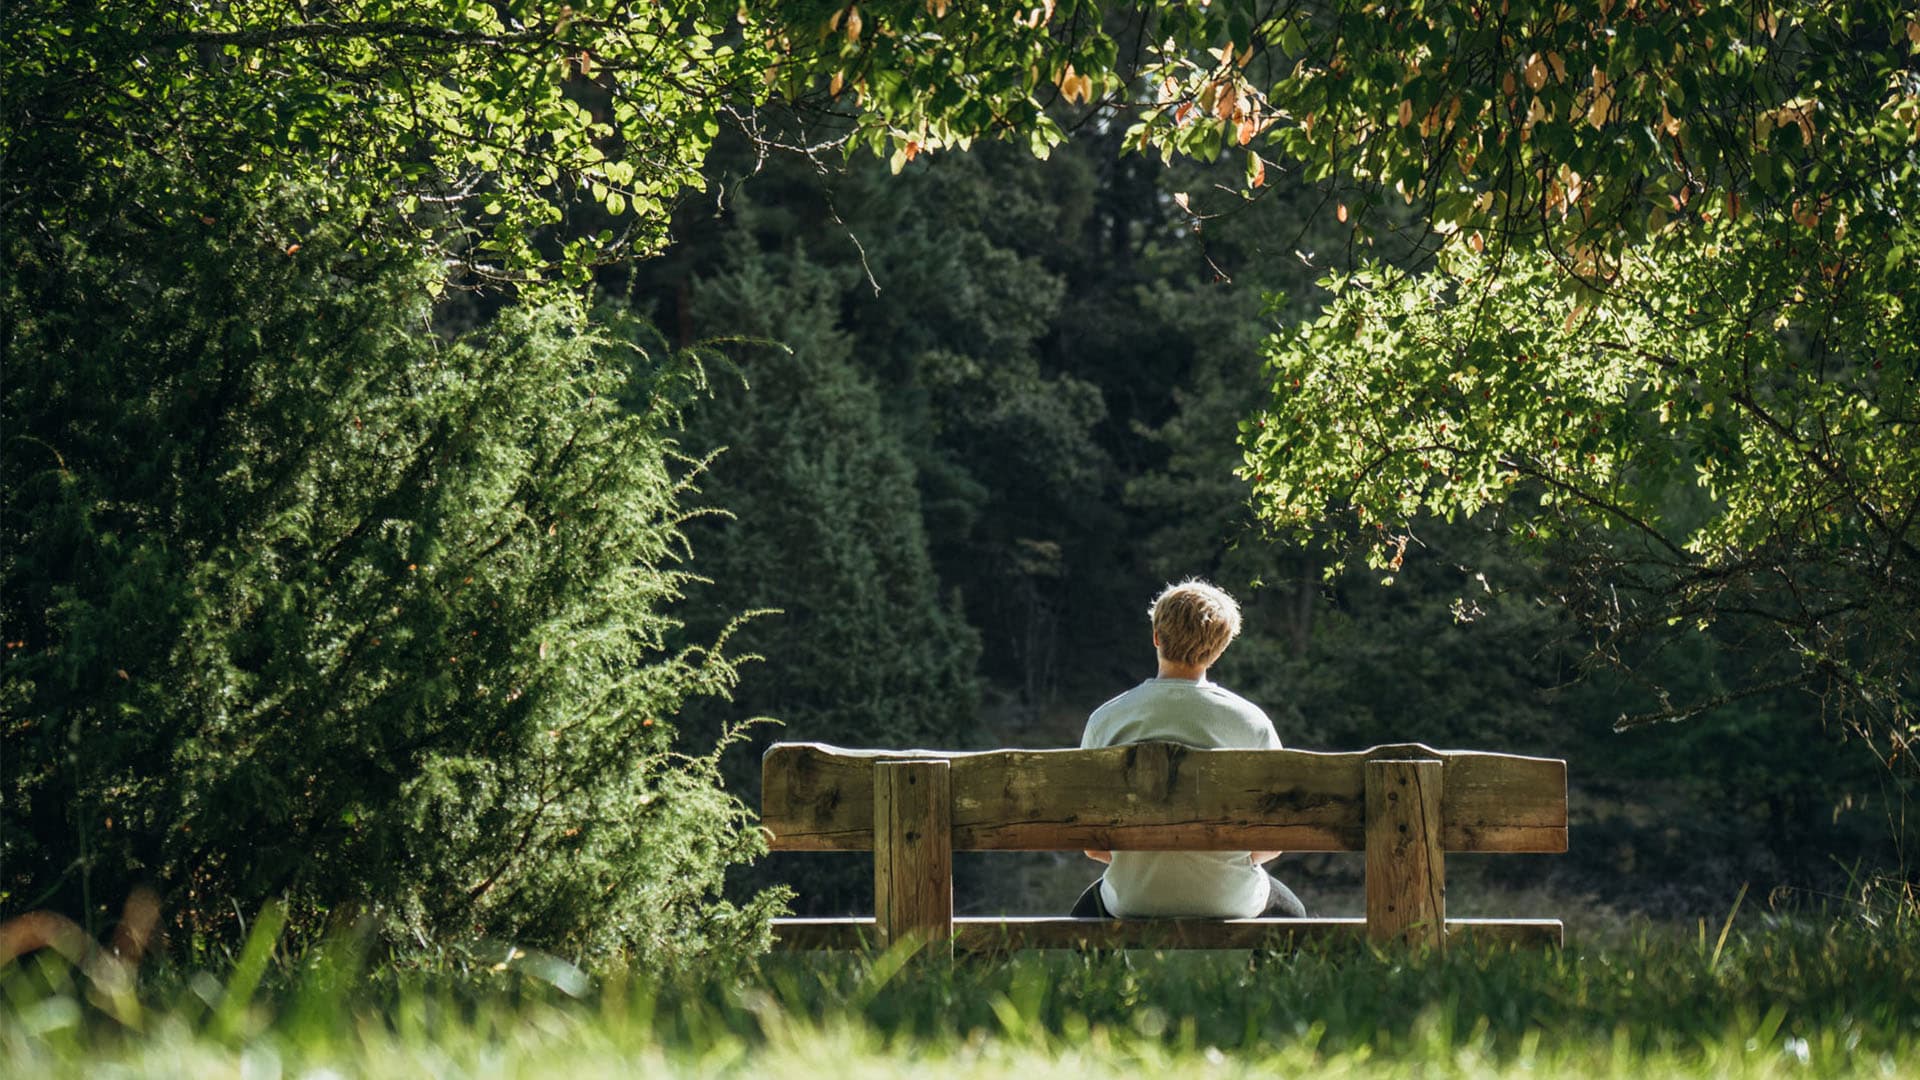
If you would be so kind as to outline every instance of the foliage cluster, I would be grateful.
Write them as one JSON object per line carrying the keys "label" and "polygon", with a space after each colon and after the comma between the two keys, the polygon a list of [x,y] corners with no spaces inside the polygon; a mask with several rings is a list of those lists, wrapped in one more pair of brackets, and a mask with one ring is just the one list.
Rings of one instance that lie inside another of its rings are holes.
{"label": "foliage cluster", "polygon": [[1644,642],[1725,622],[1730,633],[1776,641],[1755,670],[1721,693],[1675,701],[1622,723],[1681,718],[1751,695],[1800,685],[1831,692],[1834,711],[1893,737],[1881,747],[1897,758],[1906,739],[1916,586],[1912,524],[1920,440],[1915,440],[1914,263],[1882,238],[1826,243],[1814,268],[1795,244],[1817,244],[1794,225],[1728,227],[1662,241],[1628,254],[1633,293],[1584,311],[1557,297],[1563,271],[1550,260],[1457,253],[1445,261],[1447,273],[1413,277],[1375,271],[1333,281],[1341,293],[1323,317],[1287,332],[1273,346],[1274,405],[1248,429],[1249,467],[1269,515],[1303,527],[1334,505],[1349,507],[1362,525],[1399,539],[1376,542],[1374,565],[1391,573],[1401,568],[1407,523],[1424,515],[1465,516],[1492,510],[1514,533],[1575,567],[1561,596],[1623,668],[1644,666]]}
{"label": "foliage cluster", "polygon": [[[1388,199],[1413,204],[1431,260],[1409,271],[1370,261],[1324,282],[1339,296],[1315,322],[1278,335],[1270,345],[1269,402],[1247,428],[1247,473],[1266,517],[1303,535],[1334,512],[1353,515],[1375,568],[1399,569],[1419,515],[1495,511],[1570,567],[1560,599],[1597,641],[1595,656],[1633,671],[1657,650],[1705,627],[1772,648],[1726,689],[1690,700],[1657,686],[1662,705],[1621,724],[1688,718],[1732,701],[1793,686],[1820,693],[1827,713],[1871,735],[1883,756],[1902,760],[1913,731],[1916,489],[1914,243],[1920,18],[1900,3],[1678,5],[1660,3],[1506,4],[1491,18],[1469,4],[1292,9],[1252,31],[1246,49],[1281,64],[1206,85],[1250,85],[1257,132],[1314,176],[1351,187],[1355,214]],[[1165,109],[1144,119],[1140,140],[1174,139]],[[1233,35],[1232,16],[1220,12],[1210,33]]]}
{"label": "foliage cluster", "polygon": [[[904,158],[997,131],[1031,132],[1042,149],[1062,136],[1043,108],[1062,64],[1101,70],[1116,60],[1111,40],[1055,32],[1053,4],[1030,17],[920,0],[847,5],[590,0],[558,5],[527,0],[348,0],[311,6],[249,0],[207,7],[146,0],[104,6],[82,0],[0,11],[0,36],[11,43],[0,99],[0,191],[48,185],[52,205],[142,155],[181,165],[183,174],[146,198],[156,212],[191,218],[198,191],[208,184],[263,198],[287,184],[322,185],[332,207],[361,221],[358,250],[425,242],[487,279],[528,284],[555,276],[581,283],[592,264],[658,249],[676,195],[702,186],[701,164],[725,122],[753,123],[753,110],[772,94],[841,96],[858,108],[862,142]],[[1060,21],[1097,21],[1097,8],[1076,4]]]}
{"label": "foliage cluster", "polygon": [[[582,266],[595,250],[656,243],[666,200],[699,178],[697,169],[735,87],[759,75],[761,57],[717,40],[730,13],[701,2],[666,5],[594,0],[574,5],[472,3],[467,0],[354,0],[309,8],[250,1],[209,7],[68,2],[5,14],[9,74],[0,104],[11,121],[0,139],[6,189],[48,184],[53,204],[142,155],[173,161],[182,171],[144,198],[156,213],[190,219],[206,186],[267,198],[287,184],[321,185],[332,209],[362,222],[355,247],[363,252],[427,241],[487,276],[522,280],[554,260]],[[538,245],[571,204],[589,198],[616,212],[634,205],[634,236],[566,239],[565,251]]]}

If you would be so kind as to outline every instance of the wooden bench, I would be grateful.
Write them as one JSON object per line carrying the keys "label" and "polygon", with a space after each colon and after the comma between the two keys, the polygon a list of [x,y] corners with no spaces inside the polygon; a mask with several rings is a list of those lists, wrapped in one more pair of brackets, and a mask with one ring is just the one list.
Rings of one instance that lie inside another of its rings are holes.
{"label": "wooden bench", "polygon": [[[915,940],[972,952],[1016,948],[1281,948],[1312,938],[1341,937],[1440,945],[1457,938],[1560,945],[1564,932],[1559,919],[1450,919],[1446,917],[1443,852],[1565,852],[1567,844],[1566,765],[1560,760],[1395,745],[1347,754],[1286,750],[1200,750],[1164,742],[1088,750],[1002,750],[982,752],[850,750],[809,742],[772,745],[763,758],[762,823],[775,851],[873,851],[875,917],[775,919],[776,947],[791,949],[847,948]],[[1365,851],[1366,918],[1101,920],[1066,917],[953,917],[953,851],[1086,850]]]}

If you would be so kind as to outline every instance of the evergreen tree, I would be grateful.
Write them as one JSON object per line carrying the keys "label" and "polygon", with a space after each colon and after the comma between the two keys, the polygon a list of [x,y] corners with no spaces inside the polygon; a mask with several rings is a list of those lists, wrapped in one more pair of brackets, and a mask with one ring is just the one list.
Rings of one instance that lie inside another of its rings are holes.
{"label": "evergreen tree", "polygon": [[930,564],[914,468],[873,384],[852,363],[853,338],[837,323],[842,275],[814,264],[799,244],[790,251],[761,252],[744,230],[732,233],[724,270],[695,284],[694,323],[703,335],[737,334],[738,380],[718,379],[714,402],[691,413],[689,441],[718,450],[702,489],[730,520],[707,519],[694,527],[700,571],[714,582],[703,594],[715,625],[740,609],[775,609],[744,626],[737,640],[763,658],[744,675],[737,705],[770,714],[787,725],[786,737],[866,745],[964,742],[978,698],[974,675],[978,641],[941,589]]}
{"label": "evergreen tree", "polygon": [[[965,746],[976,741],[978,639],[933,573],[912,462],[876,388],[852,361],[853,337],[839,325],[839,297],[849,269],[829,270],[811,262],[800,243],[787,250],[761,251],[744,225],[729,233],[721,269],[693,284],[691,318],[697,334],[733,334],[738,378],[716,378],[714,400],[690,412],[688,442],[716,453],[701,486],[708,501],[724,512],[690,523],[699,572],[712,583],[699,591],[691,625],[697,634],[714,634],[739,610],[757,611],[733,639],[760,659],[743,670],[733,705],[706,704],[691,716],[770,716],[780,723],[777,737],[860,746]],[[775,864],[745,880],[792,883],[805,911],[865,910],[871,902],[871,875],[864,862],[811,859]],[[758,791],[758,755],[729,754],[728,777],[739,790]],[[775,729],[761,729],[756,749],[775,736]]]}
{"label": "evergreen tree", "polygon": [[699,373],[665,352],[624,346],[564,308],[510,306],[484,328],[449,338],[431,329],[442,269],[391,246],[357,251],[357,222],[298,195],[264,205],[206,190],[192,218],[152,214],[141,196],[188,181],[134,170],[68,210],[85,228],[0,230],[0,368],[5,371],[0,613],[7,645],[0,683],[6,766],[0,789],[0,906],[102,913],[142,882],[159,886],[165,910],[188,936],[221,931],[271,898],[286,898],[298,919],[374,916],[392,940],[421,942],[483,934],[573,951],[626,947],[663,963],[753,933],[754,916],[715,902],[722,868],[759,845],[742,806],[718,787],[716,759],[680,750],[673,717],[689,698],[728,690],[734,669],[716,648],[666,649],[678,626],[669,610],[687,578],[679,501],[691,475],[668,432]]}

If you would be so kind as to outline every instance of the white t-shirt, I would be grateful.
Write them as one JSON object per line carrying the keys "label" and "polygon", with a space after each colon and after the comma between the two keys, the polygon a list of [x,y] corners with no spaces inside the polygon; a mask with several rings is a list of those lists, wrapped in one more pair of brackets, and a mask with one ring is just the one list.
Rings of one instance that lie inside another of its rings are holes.
{"label": "white t-shirt", "polygon": [[[1212,682],[1155,677],[1105,703],[1091,714],[1082,739],[1081,748],[1094,748],[1148,741],[1167,741],[1198,748],[1275,749],[1282,747],[1274,727],[1262,709]],[[1268,874],[1251,862],[1249,852],[1171,852],[1115,851],[1101,884],[1103,902],[1113,915],[1125,917],[1182,916],[1245,918],[1261,915],[1268,903]]]}

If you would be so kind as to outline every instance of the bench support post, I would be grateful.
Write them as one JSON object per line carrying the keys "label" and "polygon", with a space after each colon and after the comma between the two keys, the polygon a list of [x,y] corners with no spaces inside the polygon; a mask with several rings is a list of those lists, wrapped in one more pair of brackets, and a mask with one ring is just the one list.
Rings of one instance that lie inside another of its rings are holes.
{"label": "bench support post", "polygon": [[953,924],[952,879],[951,766],[945,759],[881,762],[874,763],[873,816],[876,924],[881,945],[890,946],[908,937],[950,950]]}
{"label": "bench support post", "polygon": [[1443,850],[1441,844],[1441,794],[1443,762],[1436,760],[1384,760],[1367,762],[1365,777],[1366,914],[1369,937],[1376,942],[1397,941],[1441,947],[1445,945],[1445,895]]}

